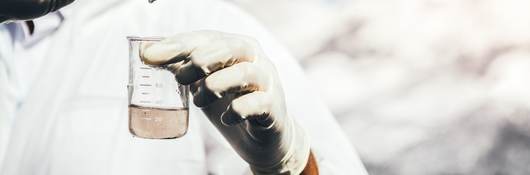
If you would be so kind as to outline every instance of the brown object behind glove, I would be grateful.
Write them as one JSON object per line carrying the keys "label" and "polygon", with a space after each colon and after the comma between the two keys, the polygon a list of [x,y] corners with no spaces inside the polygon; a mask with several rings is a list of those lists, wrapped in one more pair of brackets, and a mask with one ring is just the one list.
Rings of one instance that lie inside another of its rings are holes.
{"label": "brown object behind glove", "polygon": [[318,169],[317,162],[312,152],[310,152],[310,153],[307,164],[306,165],[303,171],[302,171],[301,175],[318,175],[319,173]]}

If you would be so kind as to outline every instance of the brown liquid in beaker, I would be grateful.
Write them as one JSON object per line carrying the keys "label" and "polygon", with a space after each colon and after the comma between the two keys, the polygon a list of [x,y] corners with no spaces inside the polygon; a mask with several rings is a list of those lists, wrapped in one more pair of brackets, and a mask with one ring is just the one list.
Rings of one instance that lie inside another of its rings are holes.
{"label": "brown liquid in beaker", "polygon": [[157,108],[145,107],[141,107],[134,105],[129,105],[129,129],[132,134],[138,137],[152,139],[166,139],[177,138],[183,136],[187,132],[188,124],[188,108],[165,109]]}

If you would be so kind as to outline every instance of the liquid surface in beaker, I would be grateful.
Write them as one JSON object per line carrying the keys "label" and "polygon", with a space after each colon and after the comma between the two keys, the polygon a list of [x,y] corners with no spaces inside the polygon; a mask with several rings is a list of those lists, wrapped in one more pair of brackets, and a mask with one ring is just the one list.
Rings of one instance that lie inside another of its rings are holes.
{"label": "liquid surface in beaker", "polygon": [[188,108],[165,109],[148,107],[141,107],[134,105],[129,105],[129,118],[130,132],[136,136],[141,138],[158,139],[166,139],[177,138],[182,136],[186,133],[188,124],[188,114],[189,116]]}

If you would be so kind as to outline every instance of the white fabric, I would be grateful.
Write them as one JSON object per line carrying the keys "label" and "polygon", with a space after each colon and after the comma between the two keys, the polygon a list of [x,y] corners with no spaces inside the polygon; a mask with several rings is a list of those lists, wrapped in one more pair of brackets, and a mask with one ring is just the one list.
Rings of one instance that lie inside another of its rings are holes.
{"label": "white fabric", "polygon": [[28,26],[23,22],[12,22],[8,24],[0,24],[0,113],[0,140],[0,166],[3,159],[3,152],[6,148],[12,123],[17,114],[18,109],[23,105],[24,99],[29,91],[31,84],[36,77],[42,61],[42,57],[37,57],[23,51],[31,46],[33,50],[41,50],[46,49],[43,44],[34,48],[32,45],[50,34],[58,28],[61,22],[60,14],[54,13],[39,19],[33,21],[38,27],[34,28],[33,34],[31,36]]}
{"label": "white fabric", "polygon": [[15,114],[16,105],[17,101],[15,96],[16,94],[13,81],[14,77],[11,67],[12,67],[12,60],[9,58],[12,58],[13,47],[13,42],[7,25],[0,25],[0,166],[2,163],[3,157],[8,141],[11,124]]}
{"label": "white fabric", "polygon": [[[101,1],[78,0],[72,6],[66,7],[62,12],[66,18],[56,31],[26,47],[22,47],[14,52],[13,59],[31,58],[42,60],[35,69],[25,99],[17,109],[0,173],[4,175],[30,175],[51,174],[55,175],[112,174],[158,174],[243,174],[249,172],[248,165],[240,159],[198,109],[192,108],[190,112],[190,126],[187,135],[182,138],[174,140],[148,140],[133,138],[127,131],[127,103],[128,53],[126,35],[149,36],[169,36],[176,33],[203,29],[216,30],[247,35],[256,37],[265,51],[277,67],[284,87],[289,115],[295,117],[311,138],[311,145],[316,154],[323,174],[366,174],[356,154],[325,106],[317,98],[312,96],[310,84],[305,81],[301,70],[294,59],[260,26],[243,12],[223,2],[204,0],[167,0],[149,4],[144,1],[111,0]],[[15,68],[22,69],[34,63],[29,62]],[[11,68],[0,67],[0,74]],[[9,86],[0,81],[0,89]],[[5,38],[1,37],[0,44],[4,44]],[[0,111],[3,117],[5,111]]]}

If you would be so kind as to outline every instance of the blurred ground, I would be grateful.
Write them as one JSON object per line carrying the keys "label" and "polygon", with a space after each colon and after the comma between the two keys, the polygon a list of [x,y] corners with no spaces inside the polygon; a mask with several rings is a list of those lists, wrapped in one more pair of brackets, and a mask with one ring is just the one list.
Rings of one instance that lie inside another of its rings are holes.
{"label": "blurred ground", "polygon": [[401,174],[406,175],[445,174],[479,174],[483,175],[530,174],[530,9],[530,1],[514,0],[350,0],[294,0],[290,1],[274,0],[263,1],[241,0],[232,0],[262,21],[279,38],[287,45],[300,60],[312,81],[319,82],[320,92],[350,138],[371,174]]}

